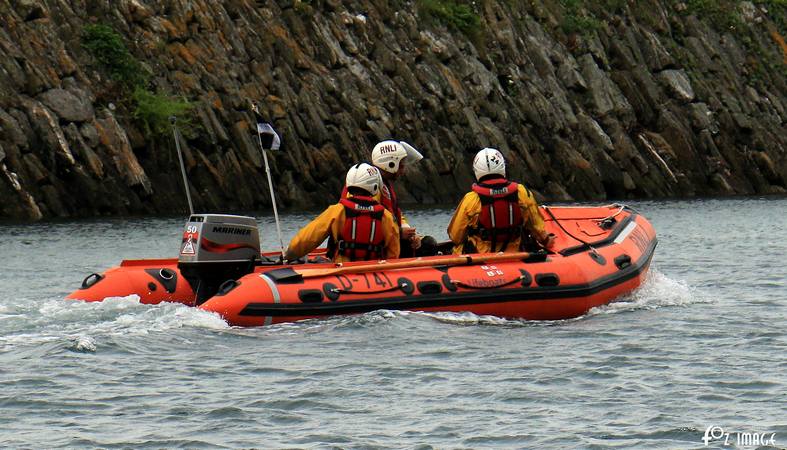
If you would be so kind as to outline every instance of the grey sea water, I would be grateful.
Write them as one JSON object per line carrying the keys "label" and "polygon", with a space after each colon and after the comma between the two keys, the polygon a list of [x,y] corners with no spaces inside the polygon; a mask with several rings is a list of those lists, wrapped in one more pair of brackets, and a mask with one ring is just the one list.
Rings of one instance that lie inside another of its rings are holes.
{"label": "grey sea water", "polygon": [[[787,448],[787,263],[787,199],[744,199],[629,203],[652,221],[660,238],[648,281],[632,295],[573,320],[552,322],[514,321],[468,314],[431,314],[387,311],[253,329],[231,328],[216,316],[180,305],[141,306],[132,297],[90,304],[63,300],[89,272],[102,271],[126,258],[167,257],[176,255],[184,219],[117,219],[0,226],[0,448],[395,448],[753,448],[741,433],[766,433],[772,444],[760,448]],[[411,224],[443,241],[451,212],[448,208],[411,211]],[[264,248],[278,247],[273,218],[260,217]],[[283,216],[285,240],[310,219],[310,215]]]}

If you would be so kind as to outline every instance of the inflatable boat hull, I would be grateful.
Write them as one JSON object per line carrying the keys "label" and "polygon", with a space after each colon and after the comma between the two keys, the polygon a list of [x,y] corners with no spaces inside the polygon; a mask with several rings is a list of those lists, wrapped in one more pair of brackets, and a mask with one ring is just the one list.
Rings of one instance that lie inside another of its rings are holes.
{"label": "inflatable boat hull", "polygon": [[[557,320],[581,316],[591,308],[606,304],[638,287],[647,273],[657,242],[654,230],[645,218],[628,208],[609,206],[592,208],[576,207],[556,207],[543,210],[546,227],[557,235],[559,252],[551,254],[540,253],[448,255],[378,262],[355,262],[339,266],[331,263],[288,265],[265,264],[255,267],[253,272],[223,284],[218,293],[197,307],[220,314],[230,325],[257,326],[344,314],[357,314],[381,309],[400,310],[471,312],[476,314],[532,320]],[[170,301],[196,305],[194,290],[180,274],[175,259],[151,260],[124,261],[121,265],[84,282],[89,285],[71,294],[69,298],[98,301],[104,298],[136,294],[144,304]]]}

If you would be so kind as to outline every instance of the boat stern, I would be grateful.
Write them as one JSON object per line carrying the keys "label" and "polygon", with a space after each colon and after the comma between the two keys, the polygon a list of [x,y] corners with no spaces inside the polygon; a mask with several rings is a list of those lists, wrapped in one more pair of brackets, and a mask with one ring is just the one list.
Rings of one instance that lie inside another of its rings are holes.
{"label": "boat stern", "polygon": [[150,261],[125,261],[119,266],[109,269],[103,273],[92,273],[85,277],[77,290],[68,295],[65,299],[87,301],[91,302],[102,301],[107,298],[134,295],[139,296],[140,303],[149,304],[157,304],[163,302],[173,302],[182,303],[190,306],[194,304],[195,295],[190,285],[180,273],[174,261],[159,262],[152,260]]}

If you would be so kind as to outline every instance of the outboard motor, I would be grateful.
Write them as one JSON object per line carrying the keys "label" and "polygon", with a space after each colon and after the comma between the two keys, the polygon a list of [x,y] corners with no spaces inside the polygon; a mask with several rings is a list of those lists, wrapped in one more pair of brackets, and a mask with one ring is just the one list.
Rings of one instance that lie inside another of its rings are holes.
{"label": "outboard motor", "polygon": [[196,294],[196,305],[200,304],[216,294],[221,284],[228,280],[235,280],[253,271],[256,263],[260,260],[260,245],[257,225],[254,218],[244,216],[213,214],[193,214],[186,223],[180,248],[178,268],[183,276],[190,284]]}

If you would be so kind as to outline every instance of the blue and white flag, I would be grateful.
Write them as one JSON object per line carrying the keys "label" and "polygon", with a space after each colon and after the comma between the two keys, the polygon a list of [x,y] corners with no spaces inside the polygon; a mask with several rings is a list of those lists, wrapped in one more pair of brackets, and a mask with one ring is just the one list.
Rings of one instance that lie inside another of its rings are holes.
{"label": "blue and white flag", "polygon": [[279,150],[281,143],[280,137],[269,123],[258,121],[257,124],[257,131],[260,136],[261,141],[264,149],[273,150]]}

